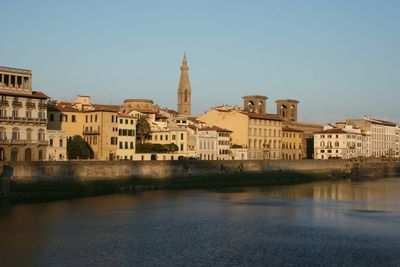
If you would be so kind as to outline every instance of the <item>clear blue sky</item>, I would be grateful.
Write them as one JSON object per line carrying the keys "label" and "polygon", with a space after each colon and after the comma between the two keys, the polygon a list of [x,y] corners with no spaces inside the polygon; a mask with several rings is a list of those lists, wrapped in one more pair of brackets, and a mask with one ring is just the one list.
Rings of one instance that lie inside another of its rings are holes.
{"label": "clear blue sky", "polygon": [[300,116],[302,120],[313,122],[330,122],[341,118],[368,115],[400,121],[400,1],[395,0],[293,1],[257,1],[213,0],[191,1],[164,0],[128,1],[23,1],[14,0],[1,2],[0,65],[32,69],[34,90],[43,91],[55,99],[72,100],[76,94],[90,94],[95,102],[119,104],[126,98],[149,98],[154,100],[162,107],[176,108],[176,94],[183,51],[187,52],[192,89],[193,113],[200,114],[211,107],[220,104],[242,105],[242,95],[259,94],[269,96],[267,112],[275,112],[275,100],[281,98],[292,98],[300,100]]}

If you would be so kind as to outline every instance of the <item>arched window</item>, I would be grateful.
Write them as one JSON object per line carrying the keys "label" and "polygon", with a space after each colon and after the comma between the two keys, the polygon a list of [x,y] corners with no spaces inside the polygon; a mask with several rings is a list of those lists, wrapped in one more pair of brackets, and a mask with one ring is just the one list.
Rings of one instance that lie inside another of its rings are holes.
{"label": "arched window", "polygon": [[321,147],[325,147],[325,142],[323,141],[321,141],[320,145]]}
{"label": "arched window", "polygon": [[186,104],[188,97],[188,93],[186,89],[184,92],[184,100]]}
{"label": "arched window", "polygon": [[26,148],[25,151],[25,159],[23,160],[27,161],[31,161],[31,149],[30,148]]}
{"label": "arched window", "polygon": [[339,147],[339,141],[336,141],[335,143],[335,147]]}
{"label": "arched window", "polygon": [[15,147],[14,146],[11,150],[11,161],[17,161],[18,159],[18,149]]}
{"label": "arched window", "polygon": [[43,152],[44,151],[40,150],[38,152],[38,160],[41,160],[39,161],[43,160]]}

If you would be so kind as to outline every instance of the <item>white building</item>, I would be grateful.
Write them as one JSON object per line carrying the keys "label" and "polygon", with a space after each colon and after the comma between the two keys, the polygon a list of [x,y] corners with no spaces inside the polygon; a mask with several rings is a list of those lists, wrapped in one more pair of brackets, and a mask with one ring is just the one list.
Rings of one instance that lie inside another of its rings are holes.
{"label": "white building", "polygon": [[47,130],[49,144],[46,150],[47,158],[47,160],[52,161],[63,161],[68,159],[67,156],[67,138],[68,134],[64,131],[58,130]]}
{"label": "white building", "polygon": [[44,93],[32,91],[32,71],[5,67],[0,67],[0,160],[5,161],[21,161],[46,160],[46,152],[47,142],[46,138],[47,112],[47,97]]}
{"label": "white building", "polygon": [[347,126],[343,128],[337,128],[330,125],[324,127],[324,130],[320,132],[314,133],[314,159],[332,159],[337,158],[348,159],[362,156],[362,137],[361,130],[351,126]]}
{"label": "white building", "polygon": [[395,123],[383,120],[375,119],[367,117],[361,119],[349,119],[345,121],[350,124],[360,129],[365,132],[370,132],[370,155],[374,157],[399,157],[399,147],[398,143],[399,135],[399,127]]}

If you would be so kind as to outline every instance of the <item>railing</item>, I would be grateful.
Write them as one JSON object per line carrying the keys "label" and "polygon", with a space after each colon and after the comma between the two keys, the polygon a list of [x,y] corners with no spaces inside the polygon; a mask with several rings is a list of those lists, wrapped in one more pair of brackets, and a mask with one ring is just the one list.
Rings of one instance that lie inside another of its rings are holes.
{"label": "railing", "polygon": [[16,117],[0,116],[0,122],[18,122],[35,123],[47,123],[47,119],[41,118],[32,118],[20,117]]}
{"label": "railing", "polygon": [[45,103],[39,103],[38,107],[40,108],[38,109],[47,109],[47,104]]}
{"label": "railing", "polygon": [[22,102],[17,101],[13,101],[12,103],[13,107],[22,107]]}
{"label": "railing", "polygon": [[100,133],[100,131],[99,130],[95,130],[85,129],[83,132],[84,135],[99,135]]}
{"label": "railing", "polygon": [[0,102],[0,106],[3,107],[8,107],[9,106],[9,102],[6,100],[1,100]]}
{"label": "railing", "polygon": [[26,107],[29,108],[34,109],[36,107],[35,103],[30,102],[26,102]]}

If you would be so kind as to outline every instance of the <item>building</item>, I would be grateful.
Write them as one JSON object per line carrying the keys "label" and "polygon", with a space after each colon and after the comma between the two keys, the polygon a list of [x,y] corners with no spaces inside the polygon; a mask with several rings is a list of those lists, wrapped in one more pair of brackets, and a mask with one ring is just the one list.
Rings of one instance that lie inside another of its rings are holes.
{"label": "building", "polygon": [[324,130],[316,133],[314,133],[314,159],[334,159],[338,158],[345,159],[349,159],[363,156],[362,155],[362,137],[361,130],[353,127],[350,124],[343,128],[338,128],[334,126],[329,125],[325,127],[324,126]]}
{"label": "building", "polygon": [[294,99],[283,99],[279,100],[275,100],[276,104],[277,115],[281,117],[283,121],[283,125],[302,132],[301,157],[303,159],[312,159],[314,151],[314,143],[313,139],[314,137],[314,133],[322,131],[323,127],[321,125],[301,122],[298,122],[298,107],[299,101]]}
{"label": "building", "polygon": [[188,71],[189,71],[189,68],[187,62],[186,53],[184,53],[183,59],[182,61],[181,72],[178,89],[178,113],[181,115],[191,115],[191,89]]}
{"label": "building", "polygon": [[389,121],[366,117],[362,119],[347,119],[346,122],[358,128],[367,135],[370,135],[370,155],[374,157],[399,157],[399,148],[398,144],[399,136],[399,128],[397,124]]}
{"label": "building", "polygon": [[43,92],[32,91],[32,71],[28,70],[5,67],[0,67],[0,160],[5,161],[34,161],[46,159],[46,148],[48,144],[46,131],[47,119],[47,102],[48,98]]}
{"label": "building", "polygon": [[136,126],[137,118],[133,116],[119,113],[118,116],[118,148],[116,152],[116,160],[133,160],[136,152],[135,150],[136,146]]}
{"label": "building", "polygon": [[67,154],[67,133],[63,131],[59,130],[47,130],[48,138],[49,143],[46,152],[48,161],[64,161],[68,159]]}
{"label": "building", "polygon": [[200,116],[199,119],[210,125],[212,125],[232,131],[231,138],[231,143],[233,147],[247,148],[248,159],[281,159],[282,125],[282,120],[278,115],[264,113],[266,109],[266,97],[256,95],[254,96],[247,96],[243,97],[244,103],[244,109],[228,106],[220,106],[209,110]]}
{"label": "building", "polygon": [[282,159],[289,160],[299,160],[303,159],[302,150],[302,137],[303,131],[288,127],[289,126],[284,126],[282,129],[283,134],[282,135]]}
{"label": "building", "polygon": [[86,142],[90,145],[94,152],[94,159],[101,160],[115,160],[118,147],[118,114],[121,106],[113,105],[92,104],[89,96],[78,96],[73,102],[54,101],[48,108],[48,130],[60,130],[66,132],[67,136],[67,140],[69,140],[76,135],[82,136]]}

